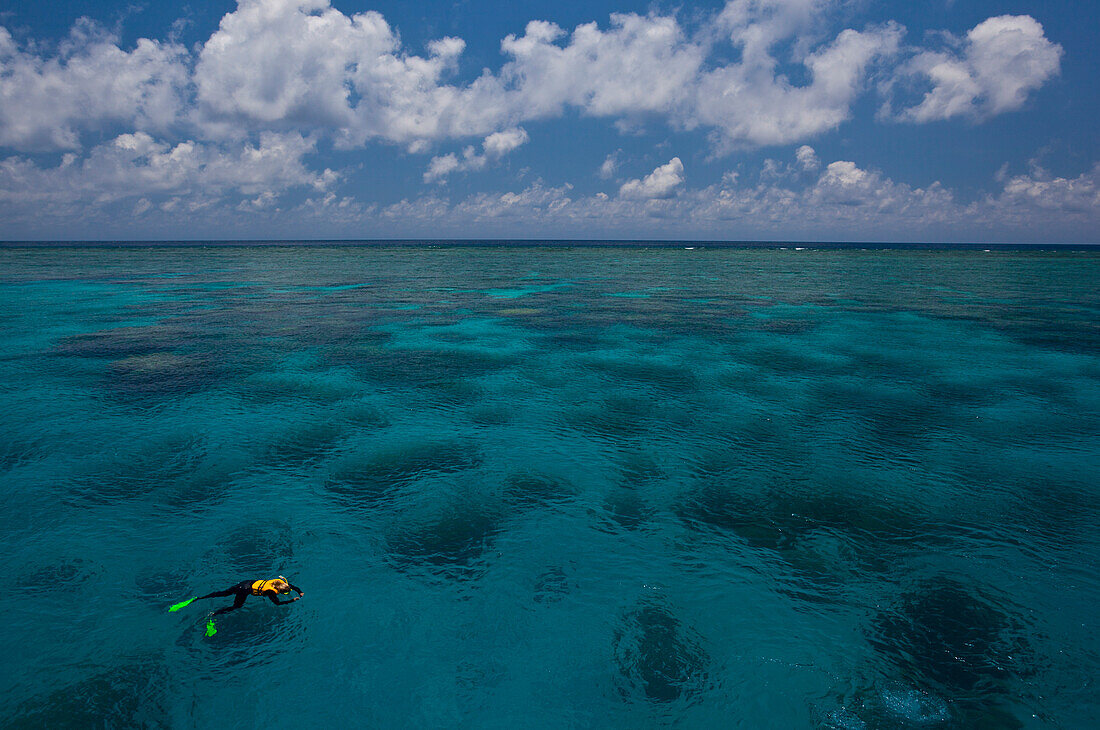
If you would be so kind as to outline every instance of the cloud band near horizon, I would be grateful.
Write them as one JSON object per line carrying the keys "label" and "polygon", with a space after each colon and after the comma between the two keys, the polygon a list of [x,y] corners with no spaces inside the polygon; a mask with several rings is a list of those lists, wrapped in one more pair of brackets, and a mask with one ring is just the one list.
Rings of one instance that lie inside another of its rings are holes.
{"label": "cloud band near horizon", "polygon": [[[1032,16],[994,15],[958,35],[946,31],[915,42],[894,20],[822,33],[839,9],[831,0],[731,0],[713,15],[689,25],[673,14],[613,13],[604,28],[593,22],[567,30],[537,18],[499,42],[501,63],[469,79],[461,67],[467,40],[442,36],[414,54],[379,12],[343,13],[325,0],[241,0],[208,39],[194,47],[143,38],[128,49],[98,24],[82,19],[53,50],[0,29],[0,204],[2,237],[51,237],[84,220],[109,236],[148,237],[202,211],[211,237],[318,217],[329,234],[359,235],[468,228],[508,236],[508,220],[548,235],[637,236],[645,220],[656,230],[711,239],[793,234],[803,222],[818,221],[818,239],[862,230],[900,230],[907,236],[973,240],[977,222],[986,221],[992,238],[1025,238],[1058,215],[1058,235],[1077,240],[1095,233],[1100,214],[1097,165],[1076,175],[1056,176],[1034,163],[1026,174],[1001,175],[1000,191],[964,203],[941,182],[916,188],[847,159],[822,164],[809,143],[852,122],[857,104],[872,104],[876,125],[980,124],[1023,108],[1060,72],[1064,51]],[[628,136],[647,129],[659,145],[682,146],[709,165],[730,163],[721,183],[692,185],[691,160],[675,152],[646,174],[616,178],[622,155],[606,150],[590,162],[591,175],[612,185],[594,194],[574,192],[574,181],[545,182],[538,168],[502,178],[517,150],[562,143],[532,130],[584,118],[606,121]],[[419,167],[422,186],[389,203],[356,191],[349,157],[378,145],[397,148],[406,165]],[[740,169],[737,157],[762,148],[776,151],[756,172]],[[472,191],[453,200],[447,186],[461,175]],[[495,190],[476,190],[479,175]]]}

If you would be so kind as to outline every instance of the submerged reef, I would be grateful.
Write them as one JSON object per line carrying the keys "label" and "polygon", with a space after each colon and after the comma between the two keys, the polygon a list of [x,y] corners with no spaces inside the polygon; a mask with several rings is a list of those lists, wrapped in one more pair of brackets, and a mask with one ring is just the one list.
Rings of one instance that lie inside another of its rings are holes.
{"label": "submerged reef", "polygon": [[296,423],[283,430],[270,440],[264,452],[264,462],[279,467],[298,467],[316,464],[333,454],[347,432],[342,424],[327,420]]}
{"label": "submerged reef", "polygon": [[560,505],[576,497],[576,491],[574,486],[561,479],[531,472],[520,472],[510,476],[505,480],[503,492],[506,503],[515,508],[523,509],[541,506]]}
{"label": "submerged reef", "polygon": [[946,699],[952,715],[965,727],[1013,728],[1022,726],[1003,705],[1015,695],[1014,686],[1034,673],[1034,655],[1025,637],[1026,627],[1014,613],[1009,602],[995,599],[975,586],[967,586],[952,578],[939,576],[924,581],[905,593],[894,608],[880,612],[872,621],[868,637],[871,645],[897,668],[904,684]]}
{"label": "submerged reef", "polygon": [[220,483],[217,469],[209,471],[213,466],[209,444],[201,437],[185,433],[171,433],[141,441],[134,445],[123,443],[112,451],[97,454],[78,466],[76,473],[66,485],[64,500],[75,505],[109,504],[119,500],[139,498],[171,485],[184,492],[205,482]]}
{"label": "submerged reef", "polygon": [[44,728],[167,728],[171,726],[167,705],[168,691],[168,678],[162,660],[154,658],[104,671],[42,696],[22,703],[4,721],[4,726],[12,730],[39,730]]}
{"label": "submerged reef", "polygon": [[457,440],[438,440],[418,441],[410,440],[403,443],[396,443],[371,451],[357,452],[339,460],[324,483],[325,489],[349,506],[371,508],[390,498],[400,489],[426,476],[452,474],[476,467],[481,463],[480,453],[472,444]]}
{"label": "submerged reef", "polygon": [[427,568],[431,572],[442,577],[475,578],[483,568],[482,559],[502,527],[503,515],[496,507],[471,502],[457,506],[419,526],[410,527],[394,534],[387,540],[389,557],[400,569]]}
{"label": "submerged reef", "polygon": [[882,504],[857,494],[815,493],[803,486],[784,488],[770,486],[761,491],[748,488],[743,492],[726,479],[715,479],[684,500],[678,510],[682,519],[696,530],[707,529],[734,536],[753,548],[771,551],[783,560],[798,577],[826,585],[836,584],[856,570],[880,572],[889,570],[893,564],[892,557],[911,548],[914,543],[936,539],[933,523],[911,510],[900,506]]}
{"label": "submerged reef", "polygon": [[34,593],[55,591],[60,592],[70,591],[80,586],[91,578],[97,571],[97,566],[90,561],[82,558],[67,558],[52,564],[39,567],[12,579],[12,586],[16,589]]}
{"label": "submerged reef", "polygon": [[[244,578],[254,575],[261,577],[260,573],[274,573],[285,569],[294,555],[295,542],[291,525],[259,519],[253,524],[236,529],[223,539],[210,551],[209,556],[216,562],[228,562],[229,566]],[[211,590],[220,590],[228,586],[216,586]]]}
{"label": "submerged reef", "polygon": [[659,703],[666,703],[684,699],[693,701],[702,690],[707,679],[708,656],[701,646],[699,639],[692,630],[681,623],[661,600],[647,599],[623,615],[613,635],[612,648],[614,663],[618,671],[615,678],[618,691],[625,701],[640,700]]}
{"label": "submerged reef", "polygon": [[55,355],[76,357],[118,359],[148,355],[171,350],[192,339],[187,330],[163,325],[140,327],[118,327],[66,337],[58,341],[52,350]]}
{"label": "submerged reef", "polygon": [[[218,349],[209,335],[199,335],[197,330],[167,325],[154,325],[143,327],[120,327],[62,338],[51,351],[54,355],[65,358],[81,358],[95,360],[109,359],[103,375],[103,386],[110,395],[123,399],[166,398],[185,395],[207,389],[224,380],[224,369],[217,364],[214,354]],[[224,362],[225,354],[220,352],[220,360]]]}
{"label": "submerged reef", "polygon": [[159,352],[133,356],[110,362],[106,372],[106,387],[118,396],[141,397],[166,397],[184,395],[207,389],[221,380],[221,369],[204,356],[178,354],[173,352]]}

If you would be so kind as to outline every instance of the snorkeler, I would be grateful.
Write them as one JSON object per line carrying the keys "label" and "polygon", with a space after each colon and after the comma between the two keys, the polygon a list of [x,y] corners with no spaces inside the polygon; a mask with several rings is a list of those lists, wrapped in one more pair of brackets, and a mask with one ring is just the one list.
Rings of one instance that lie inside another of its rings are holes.
{"label": "snorkeler", "polygon": [[[209,598],[235,596],[235,600],[232,605],[214,611],[212,615],[227,613],[241,607],[244,603],[248,596],[267,596],[275,605],[284,605],[299,600],[304,594],[301,589],[289,583],[282,575],[275,579],[263,580],[246,580],[225,590],[215,592],[190,600],[199,600]],[[291,590],[296,591],[299,595],[288,601],[280,601],[277,595],[288,594]]]}

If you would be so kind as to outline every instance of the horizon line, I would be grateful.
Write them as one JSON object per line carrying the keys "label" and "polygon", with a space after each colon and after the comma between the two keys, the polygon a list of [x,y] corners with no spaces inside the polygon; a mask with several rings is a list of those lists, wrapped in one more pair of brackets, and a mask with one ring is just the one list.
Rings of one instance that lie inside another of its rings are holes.
{"label": "horizon line", "polygon": [[0,240],[0,248],[48,248],[53,247],[76,248],[195,247],[302,246],[357,246],[430,247],[435,246],[476,248],[481,247],[528,247],[551,246],[557,247],[682,248],[787,248],[860,249],[873,248],[927,250],[1082,250],[1100,248],[1100,243],[1011,243],[880,241],[725,240],[669,239],[473,238],[311,239],[294,238],[275,239],[52,239]]}

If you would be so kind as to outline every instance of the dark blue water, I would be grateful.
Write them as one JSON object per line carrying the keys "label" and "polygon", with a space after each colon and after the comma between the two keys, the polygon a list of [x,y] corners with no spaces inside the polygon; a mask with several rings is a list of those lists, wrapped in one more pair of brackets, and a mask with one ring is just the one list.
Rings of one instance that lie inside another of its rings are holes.
{"label": "dark blue water", "polygon": [[[1100,513],[1100,253],[1079,252],[285,247],[0,249],[0,530],[5,582],[0,698],[5,727],[259,727],[280,712],[297,727],[407,727],[1082,728],[1098,717]],[[252,599],[204,638],[205,615],[230,599],[205,600],[174,614],[165,609],[185,597],[283,573],[307,592],[286,608]]]}

